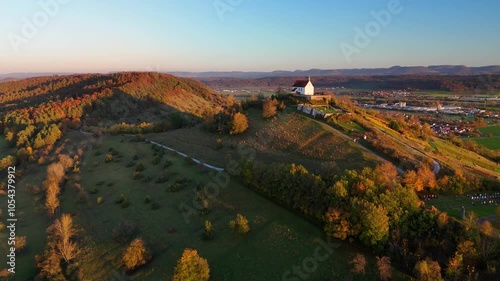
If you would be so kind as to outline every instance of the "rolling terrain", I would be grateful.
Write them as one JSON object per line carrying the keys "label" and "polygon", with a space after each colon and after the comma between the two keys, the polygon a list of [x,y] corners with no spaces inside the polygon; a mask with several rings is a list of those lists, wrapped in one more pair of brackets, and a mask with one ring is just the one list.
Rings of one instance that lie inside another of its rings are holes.
{"label": "rolling terrain", "polygon": [[[403,134],[391,128],[389,119],[347,103],[336,101],[335,120],[318,120],[297,111],[293,97],[281,96],[283,106],[270,117],[263,118],[265,104],[273,99],[238,102],[233,97],[220,95],[200,82],[165,74],[127,72],[102,75],[98,74],[40,77],[0,83],[0,152],[2,168],[16,165],[16,196],[19,222],[16,236],[26,237],[27,246],[18,252],[19,280],[29,280],[37,275],[44,280],[54,280],[55,276],[69,280],[106,280],[116,278],[133,278],[137,280],[171,280],[177,261],[185,248],[194,248],[208,261],[213,280],[254,280],[271,281],[295,277],[292,268],[304,266],[319,247],[329,240],[333,243],[326,258],[314,260],[315,270],[308,273],[307,279],[321,281],[328,278],[363,280],[365,276],[353,273],[351,261],[356,253],[367,258],[366,275],[377,276],[380,257],[392,258],[392,279],[405,280],[412,278],[414,265],[425,255],[445,266],[463,239],[490,239],[478,229],[465,230],[462,221],[425,206],[418,196],[424,191],[429,193],[481,190],[494,191],[480,185],[482,179],[497,180],[498,165],[486,158],[434,136],[423,137],[411,130]],[[53,260],[52,227],[63,214],[70,214],[77,229],[73,238],[79,249],[78,255],[68,261]],[[152,259],[133,270],[126,270],[121,256],[134,238],[141,238],[151,251]],[[488,278],[495,278],[495,272],[486,272],[486,263],[493,263],[498,256],[490,254],[477,261],[477,268]],[[407,175],[417,170],[433,180],[416,187]],[[239,214],[248,219],[249,231],[242,233],[235,231],[234,220]],[[424,173],[432,158],[440,164],[440,169]],[[221,174],[206,168],[203,163],[225,168]],[[56,206],[50,205],[50,192],[56,187]],[[58,168],[62,174],[55,183],[49,179]],[[493,207],[481,211],[480,216],[492,215]],[[173,148],[177,153],[164,149],[156,143]],[[354,143],[367,133],[368,139]],[[48,275],[47,268],[55,271],[54,276]],[[454,206],[450,215],[457,216]],[[212,229],[207,236],[207,223]]]}

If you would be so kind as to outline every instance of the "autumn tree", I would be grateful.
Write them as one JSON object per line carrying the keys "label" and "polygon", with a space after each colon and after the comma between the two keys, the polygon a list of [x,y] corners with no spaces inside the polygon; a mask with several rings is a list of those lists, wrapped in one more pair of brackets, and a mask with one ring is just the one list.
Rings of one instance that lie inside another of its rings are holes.
{"label": "autumn tree", "polygon": [[249,232],[250,231],[250,227],[248,221],[246,217],[240,214],[237,214],[235,220],[231,220],[229,223],[230,228],[239,234],[245,234]]}
{"label": "autumn tree", "polygon": [[199,256],[197,251],[192,249],[185,249],[181,257],[178,261],[174,271],[173,281],[207,281],[210,276],[210,271],[209,266],[207,260]]}
{"label": "autumn tree", "polygon": [[64,170],[64,166],[60,163],[52,163],[47,168],[47,175],[46,179],[43,183],[46,193],[46,199],[45,204],[48,214],[52,216],[55,214],[55,210],[59,207],[59,200],[58,196],[60,192],[59,184],[65,174]]}
{"label": "autumn tree", "polygon": [[233,118],[232,118],[230,134],[239,134],[245,132],[248,128],[248,122],[247,118],[244,114],[237,112],[239,113],[234,114]]}
{"label": "autumn tree", "polygon": [[351,264],[353,268],[350,270],[355,274],[360,274],[364,275],[365,274],[365,270],[367,263],[366,259],[364,255],[360,253],[357,253],[349,263]]}
{"label": "autumn tree", "polygon": [[464,219],[464,226],[466,231],[469,232],[476,229],[477,227],[477,217],[473,211],[469,212],[468,213]]}
{"label": "autumn tree", "polygon": [[363,200],[360,204],[356,204],[356,208],[360,213],[360,217],[362,228],[360,236],[360,239],[369,245],[375,245],[381,241],[387,238],[389,231],[389,219],[387,215],[387,211],[382,206],[378,206],[370,202]]}
{"label": "autumn tree", "polygon": [[413,170],[410,170],[405,173],[403,178],[403,182],[407,187],[411,188],[415,191],[422,191],[424,188],[424,184],[422,180],[417,173],[417,172]]}
{"label": "autumn tree", "polygon": [[277,100],[269,98],[270,99],[265,100],[262,105],[263,106],[263,110],[262,115],[264,118],[268,118],[272,117],[276,115],[278,102]]}
{"label": "autumn tree", "polygon": [[55,249],[49,249],[44,252],[45,253],[40,255],[36,255],[35,258],[39,272],[37,276],[37,280],[63,281],[67,280],[63,274],[63,270],[61,266],[61,257],[57,254]]}
{"label": "autumn tree", "polygon": [[415,265],[415,271],[417,275],[418,280],[421,281],[439,281],[443,280],[442,277],[441,272],[441,268],[438,262],[432,260],[428,258],[419,262]]}
{"label": "autumn tree", "polygon": [[16,251],[20,251],[24,249],[27,245],[27,237],[25,236],[17,236],[16,235],[15,240]]}
{"label": "autumn tree", "polygon": [[427,188],[432,189],[436,187],[437,183],[436,178],[434,173],[429,167],[429,166],[424,164],[419,167],[417,171],[417,175],[422,182],[423,188]]}
{"label": "autumn tree", "polygon": [[67,262],[71,261],[78,254],[79,250],[77,245],[73,238],[76,235],[77,231],[73,224],[73,220],[70,214],[62,214],[61,218],[57,219],[53,225],[51,226],[50,231],[54,238],[52,238],[55,242],[55,247],[59,255]]}
{"label": "autumn tree", "polygon": [[463,271],[463,257],[460,253],[455,253],[454,256],[449,259],[446,270],[446,275],[449,279],[456,280],[462,275]]}
{"label": "autumn tree", "polygon": [[338,239],[345,240],[350,233],[351,228],[349,218],[346,213],[338,209],[330,208],[327,212],[324,217],[325,225],[324,229],[327,234],[328,235]]}
{"label": "autumn tree", "polygon": [[387,256],[380,257],[376,256],[377,260],[376,264],[378,271],[378,275],[380,279],[381,280],[385,281],[391,279],[392,275],[392,270],[390,258]]}
{"label": "autumn tree", "polygon": [[213,234],[214,230],[213,229],[212,222],[208,220],[206,220],[204,224],[204,231],[203,235],[204,239],[209,240],[213,238]]}
{"label": "autumn tree", "polygon": [[150,251],[144,242],[141,238],[137,238],[132,241],[123,254],[123,262],[127,271],[133,270],[145,264],[151,260],[152,256]]}
{"label": "autumn tree", "polygon": [[373,171],[374,179],[378,183],[391,188],[393,187],[393,183],[397,180],[398,174],[398,172],[395,166],[390,162],[385,162],[385,163],[378,165]]}

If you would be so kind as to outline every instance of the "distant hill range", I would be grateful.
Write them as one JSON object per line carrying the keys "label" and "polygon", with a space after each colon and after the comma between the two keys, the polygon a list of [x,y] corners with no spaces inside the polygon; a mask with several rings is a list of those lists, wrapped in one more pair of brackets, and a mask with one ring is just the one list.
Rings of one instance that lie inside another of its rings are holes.
{"label": "distant hill range", "polygon": [[170,74],[183,77],[204,78],[215,78],[219,77],[228,78],[253,78],[274,77],[297,76],[348,76],[359,75],[363,76],[372,75],[462,75],[464,76],[477,75],[500,74],[500,65],[476,67],[469,67],[461,65],[457,66],[451,65],[439,65],[437,66],[408,66],[410,67],[395,66],[388,68],[373,68],[351,69],[325,69],[327,70],[318,69],[287,71],[257,72],[243,72],[239,71],[225,72],[169,72]]}
{"label": "distant hill range", "polygon": [[[496,65],[476,67],[470,67],[462,65],[437,65],[435,66],[395,66],[388,68],[371,68],[349,69],[314,69],[306,70],[284,71],[280,70],[268,72],[221,71],[223,72],[214,71],[204,72],[163,72],[180,77],[203,78],[256,78],[273,77],[306,76],[349,76],[396,75],[458,75],[463,76],[500,74],[500,65]],[[18,80],[33,77],[60,75],[69,75],[74,73],[40,72],[36,73],[16,73],[0,74],[0,82],[7,81]]]}

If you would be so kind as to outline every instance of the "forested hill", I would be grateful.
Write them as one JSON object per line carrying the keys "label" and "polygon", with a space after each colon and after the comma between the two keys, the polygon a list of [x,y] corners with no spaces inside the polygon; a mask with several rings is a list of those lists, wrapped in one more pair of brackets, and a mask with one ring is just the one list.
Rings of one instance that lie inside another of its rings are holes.
{"label": "forested hill", "polygon": [[[77,129],[82,126],[110,132],[135,133],[160,132],[200,121],[202,116],[219,113],[228,103],[228,99],[216,93],[199,82],[189,79],[175,77],[171,75],[154,73],[118,73],[106,75],[94,74],[43,77],[0,83],[0,130],[8,143],[17,148],[19,160],[31,154],[31,151],[53,144],[63,136],[65,129]],[[15,161],[11,159],[5,163]]]}
{"label": "forested hill", "polygon": [[170,106],[180,111],[199,116],[207,109],[218,109],[226,103],[224,98],[199,82],[185,78],[179,78],[168,74],[150,73],[127,73],[101,74],[92,74],[61,76],[40,77],[0,83],[0,97],[1,111],[37,106],[43,103],[52,102],[59,102],[71,107],[71,102],[83,101],[89,99],[93,102],[105,96],[120,95],[125,95],[143,102],[151,101]]}
{"label": "forested hill", "polygon": [[[500,75],[465,76],[449,75],[388,75],[348,76],[331,76],[318,75],[310,77],[316,87],[342,87],[358,89],[382,89],[380,90],[395,89],[432,90],[456,92],[462,92],[473,91],[478,93],[491,91],[500,89]],[[209,78],[195,78],[198,80],[211,87],[221,88],[242,87],[289,87],[298,79],[304,79],[305,76],[296,76],[280,76],[248,79],[242,78],[221,78],[217,77]]]}

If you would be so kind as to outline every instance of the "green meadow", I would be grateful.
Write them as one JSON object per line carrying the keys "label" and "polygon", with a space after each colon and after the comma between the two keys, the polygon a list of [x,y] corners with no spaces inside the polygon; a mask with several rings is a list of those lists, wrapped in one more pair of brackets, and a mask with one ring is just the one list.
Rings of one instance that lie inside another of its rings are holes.
{"label": "green meadow", "polygon": [[[121,256],[128,242],[135,237],[142,237],[148,244],[153,253],[153,261],[130,275],[137,280],[170,280],[176,263],[185,248],[195,248],[200,255],[208,260],[214,280],[271,280],[282,280],[283,275],[294,267],[315,266],[313,271],[306,273],[308,280],[322,280],[326,276],[342,277],[349,274],[348,259],[358,252],[365,253],[369,262],[367,272],[375,274],[375,257],[364,249],[347,242],[333,241],[332,247],[325,247],[326,238],[321,227],[301,216],[281,207],[240,185],[237,179],[221,176],[172,152],[155,150],[150,143],[132,141],[134,137],[122,136],[105,136],[100,143],[90,148],[81,160],[81,174],[69,172],[67,180],[62,189],[60,213],[74,214],[74,221],[79,230],[77,238],[81,251],[77,261],[85,280],[116,280],[117,276],[123,276],[124,269],[121,263]],[[28,247],[18,255],[18,280],[26,280],[35,274],[34,255],[43,251],[46,240],[45,232],[50,222],[43,204],[43,197],[27,187],[43,182],[46,166],[33,166],[32,170],[27,169],[23,180],[19,182],[18,205],[20,220],[18,234],[27,236]],[[209,213],[200,213],[195,196],[196,189],[212,183],[222,183],[219,188],[210,189]],[[241,236],[232,232],[228,224],[239,212],[248,218],[251,230],[248,234]],[[114,239],[113,233],[121,222],[136,226],[134,234],[125,242]],[[215,232],[213,240],[202,240],[204,220],[212,221]],[[80,133],[74,132],[67,135],[75,144],[83,139]],[[138,162],[145,166],[138,179],[132,178]],[[113,160],[105,163],[105,154],[113,154]],[[407,278],[402,273],[395,271],[393,276]],[[321,254],[321,260],[314,259],[316,252]],[[297,276],[289,272],[289,278]]]}
{"label": "green meadow", "polygon": [[482,136],[483,137],[475,138],[471,138],[471,140],[473,140],[479,144],[493,150],[500,149],[500,125],[496,124],[498,125],[493,125],[480,128],[479,130]]}

